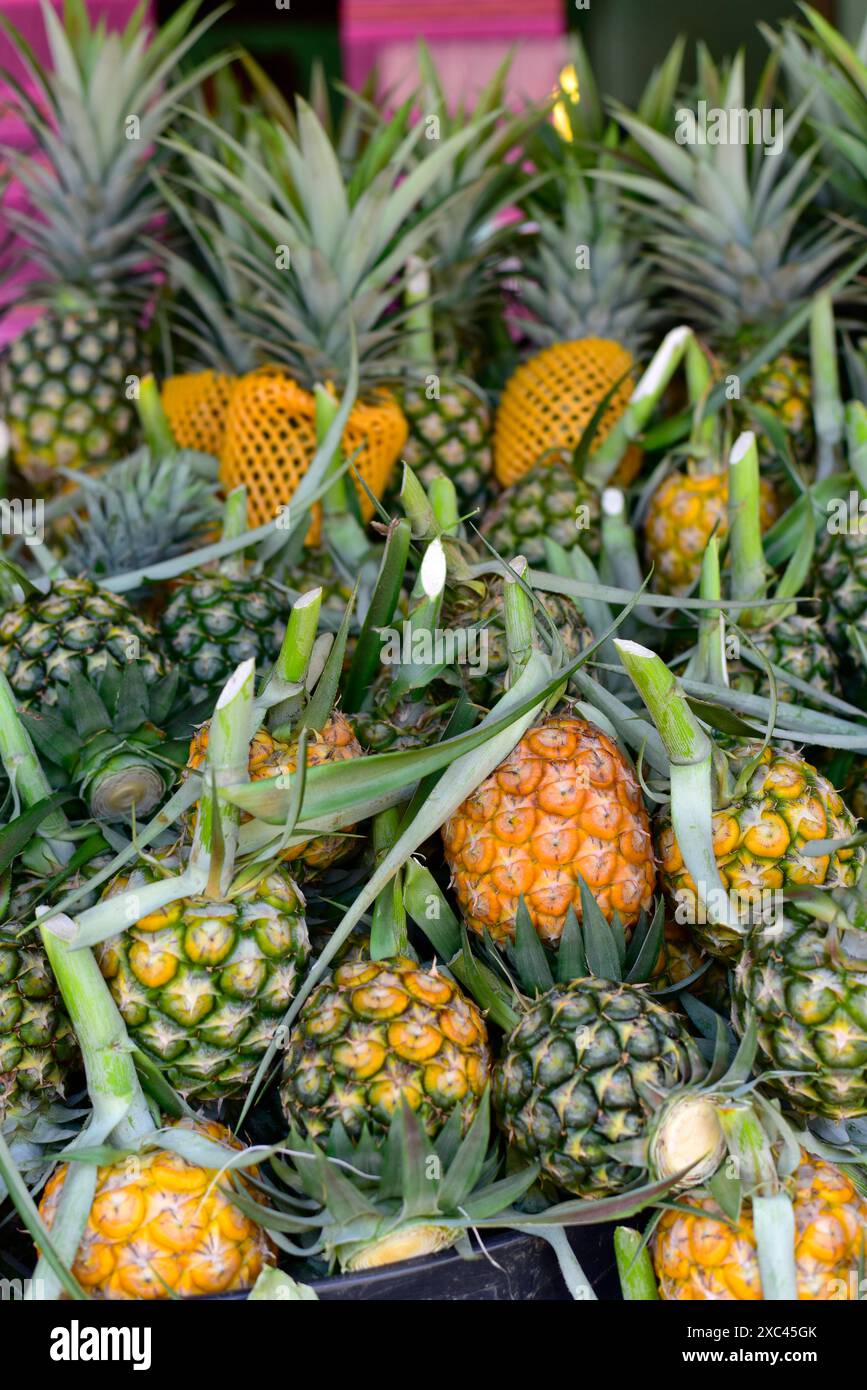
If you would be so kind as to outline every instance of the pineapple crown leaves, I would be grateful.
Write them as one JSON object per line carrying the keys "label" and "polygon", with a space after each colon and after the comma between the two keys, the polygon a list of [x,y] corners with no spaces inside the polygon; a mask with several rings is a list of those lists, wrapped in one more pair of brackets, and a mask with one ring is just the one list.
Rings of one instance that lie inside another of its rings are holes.
{"label": "pineapple crown leaves", "polygon": [[[177,99],[223,62],[221,55],[172,83],[175,66],[222,12],[216,12],[194,25],[193,20],[201,0],[189,0],[148,42],[143,6],[136,10],[123,33],[109,33],[103,21],[91,26],[83,0],[67,0],[62,23],[53,7],[43,2],[42,10],[52,65],[44,69],[24,37],[1,15],[0,20],[37,92],[35,99],[13,75],[5,74],[13,95],[12,105],[38,144],[41,162],[6,148],[4,154],[31,197],[37,213],[8,210],[9,222],[40,255],[52,281],[129,293],[123,277],[141,268],[146,255],[142,235],[159,210],[159,201],[149,189],[154,143],[165,129]],[[138,127],[130,135],[127,122],[136,119]]]}
{"label": "pineapple crown leaves", "polygon": [[[636,204],[655,226],[655,260],[665,268],[666,281],[683,294],[687,308],[703,322],[732,333],[763,326],[769,314],[783,314],[794,299],[806,297],[824,275],[853,244],[853,239],[834,228],[803,230],[805,212],[814,201],[827,175],[812,173],[820,151],[817,143],[790,161],[759,146],[750,159],[744,143],[681,145],[648,125],[620,105],[614,104],[615,115],[653,163],[650,175],[598,169],[594,177],[612,182],[634,196]],[[738,54],[719,92],[719,106],[728,110],[744,108],[743,56]],[[786,140],[791,144],[808,113],[808,97],[787,117]]]}
{"label": "pineapple crown leaves", "polygon": [[[224,245],[224,253],[246,281],[250,297],[243,321],[266,360],[280,360],[300,371],[306,380],[347,379],[348,319],[356,326],[359,356],[368,377],[389,372],[385,360],[404,315],[389,312],[402,291],[407,259],[425,244],[434,218],[445,215],[446,204],[422,210],[421,203],[444,167],[473,137],[470,129],[451,136],[429,157],[413,164],[412,155],[422,131],[418,124],[402,139],[387,167],[375,170],[361,189],[347,184],[327,136],[311,108],[298,97],[298,140],[280,127],[272,132],[279,147],[279,163],[252,170],[264,191],[250,193],[250,181],[182,141],[166,142],[185,156],[194,177],[214,178],[220,189],[216,195],[245,219],[252,233],[252,247]],[[280,269],[274,247],[289,247],[290,268]],[[231,147],[241,150],[230,137],[222,136]],[[206,130],[211,123],[197,117]]]}
{"label": "pineapple crown leaves", "polygon": [[867,138],[864,133],[867,114],[867,22],[863,28],[857,46],[852,45],[812,7],[801,4],[801,9],[810,27],[786,23],[779,34],[762,25],[766,38],[777,53],[792,86],[796,91],[809,93],[811,100],[811,123],[825,143],[824,159],[842,211],[847,214],[853,205],[867,211]]}
{"label": "pineapple crown leaves", "polygon": [[[593,184],[577,169],[567,168],[558,180],[558,212],[552,217],[540,203],[531,208],[538,229],[524,256],[521,283],[521,299],[535,317],[522,323],[527,335],[540,345],[585,336],[610,337],[637,351],[654,316],[650,308],[651,272],[641,233],[636,233],[623,215],[622,199],[612,185]],[[589,248],[589,267],[579,267],[575,262],[581,248]]]}
{"label": "pineapple crown leaves", "polygon": [[509,1209],[535,1182],[539,1169],[532,1166],[497,1180],[501,1160],[497,1145],[491,1146],[489,1094],[486,1090],[470,1127],[462,1138],[462,1117],[456,1109],[435,1139],[429,1139],[405,1099],[393,1115],[386,1138],[379,1144],[366,1129],[354,1143],[338,1120],[330,1130],[325,1150],[293,1129],[289,1136],[290,1162],[281,1159],[278,1174],[322,1208],[313,1219],[321,1225],[321,1243],[330,1255],[337,1255],[344,1264],[367,1247],[411,1226],[435,1224],[456,1235],[477,1223],[491,1224],[515,1215]]}
{"label": "pineapple crown leaves", "polygon": [[71,514],[72,530],[66,535],[64,561],[67,570],[99,579],[130,570],[146,570],[150,564],[165,560],[194,548],[208,526],[220,516],[217,500],[217,463],[210,456],[190,450],[179,450],[170,457],[158,457],[145,445],[128,458],[112,465],[98,476],[60,469],[78,487],[74,497],[63,501],[74,506],[84,501],[86,509]]}

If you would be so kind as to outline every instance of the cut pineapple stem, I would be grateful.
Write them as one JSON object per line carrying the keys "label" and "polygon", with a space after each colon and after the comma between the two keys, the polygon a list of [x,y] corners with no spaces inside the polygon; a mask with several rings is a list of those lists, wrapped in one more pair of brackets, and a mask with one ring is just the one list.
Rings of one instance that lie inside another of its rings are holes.
{"label": "cut pineapple stem", "polygon": [[[321,674],[332,640],[330,635],[322,634],[328,649],[317,644],[317,630],[323,589],[317,587],[301,595],[292,608],[279,654],[260,696],[254,701],[253,724],[255,729],[266,717],[268,728],[276,738],[287,739],[291,737],[293,722],[302,708],[306,686],[308,692]],[[318,658],[314,670],[314,653]]]}
{"label": "cut pineapple stem", "polygon": [[240,811],[218,793],[221,787],[247,781],[249,744],[253,731],[253,700],[254,666],[252,659],[239,666],[224,687],[211,721],[207,759],[192,848],[184,871],[115,895],[84,911],[71,923],[75,949],[92,946],[117,933],[119,928],[148,916],[181,899],[203,895],[218,899],[229,890],[237,846]]}
{"label": "cut pineapple stem", "polygon": [[848,463],[858,482],[862,493],[867,497],[867,407],[862,401],[851,401],[846,408],[846,428]]}
{"label": "cut pineapple stem", "polygon": [[837,471],[841,443],[843,439],[845,419],[840,387],[833,302],[830,292],[826,290],[814,296],[810,324],[810,345],[814,425],[817,443],[816,482],[820,481]]}
{"label": "cut pineapple stem", "polygon": [[[350,502],[350,479],[344,466],[342,449],[339,442],[327,464],[326,479],[331,479],[322,499],[323,512],[327,520],[327,533],[330,546],[351,571],[360,565],[370,549],[364,528],[352,510]],[[315,421],[317,449],[322,448],[340,409],[340,402],[330,390],[320,383],[315,383],[313,390],[315,405]]]}
{"label": "cut pineapple stem", "polygon": [[518,556],[512,560],[505,578],[504,591],[504,608],[508,661],[509,683],[513,684],[527,665],[536,637],[536,628],[532,603],[526,591],[518,581],[523,580],[524,584],[528,584],[529,567],[525,556]]}
{"label": "cut pineapple stem", "polygon": [[205,779],[205,792],[200,800],[193,845],[190,854],[190,867],[207,866],[208,876],[204,895],[218,899],[225,896],[231,884],[237,847],[240,809],[218,795],[221,787],[242,782],[248,777],[249,744],[253,731],[253,711],[255,663],[251,658],[237,667],[220,694],[210,724]]}
{"label": "cut pineapple stem", "polygon": [[[766,565],[762,542],[760,514],[760,481],[758,451],[754,432],[744,431],[732,447],[729,459],[729,498],[728,502],[731,561],[731,595],[734,600],[749,603],[767,599]],[[747,627],[758,627],[768,620],[767,610],[758,607],[740,609],[740,621]]]}
{"label": "cut pineapple stem", "polygon": [[697,339],[693,336],[687,342],[685,357],[686,374],[689,400],[694,409],[690,442],[701,445],[710,445],[713,441],[716,429],[715,413],[706,414],[704,407],[713,384],[713,378],[707,357]]}
{"label": "cut pineapple stem", "polygon": [[713,812],[712,769],[714,746],[692,712],[681,686],[662,660],[653,652],[631,641],[615,639],[614,643],[624,667],[642,698],[664,743],[670,762],[671,804],[672,823],[679,848],[701,904],[710,922],[741,930],[737,913],[724,888],[717,865],[713,845]]}
{"label": "cut pineapple stem", "polygon": [[419,480],[408,465],[404,464],[399,495],[401,506],[410,525],[413,538],[417,540],[430,540],[440,532],[441,526],[433,504],[433,498],[427,493]]}
{"label": "cut pineapple stem", "polygon": [[623,1301],[658,1301],[659,1295],[649,1250],[640,1232],[631,1227],[616,1227],[614,1235],[614,1247]]}
{"label": "cut pineapple stem", "polygon": [[154,459],[170,457],[179,450],[162,402],[158,386],[153,375],[148,373],[140,382],[138,395],[135,399],[135,404],[141,426],[144,439]]}
{"label": "cut pineapple stem", "polygon": [[[38,910],[41,940],[81,1049],[93,1113],[78,1143],[97,1145],[110,1141],[120,1147],[131,1147],[137,1139],[153,1130],[153,1121],[135,1072],[128,1036],[109,989],[90,950],[72,950],[67,939],[74,927],[69,918],[51,919],[48,907]],[[51,788],[15,707],[14,698],[5,677],[0,674],[0,749],[8,777],[13,780],[25,809],[30,809],[51,795]],[[52,1232],[52,1247],[68,1267],[73,1263],[90,1212],[96,1181],[96,1167],[73,1163]],[[46,1298],[59,1296],[59,1280],[47,1261],[41,1256],[34,1279],[44,1281]],[[47,841],[54,860],[49,870],[68,861],[73,846],[56,837]],[[63,811],[55,811],[42,823],[45,835],[59,835],[69,826]]]}
{"label": "cut pineapple stem", "polygon": [[[700,612],[697,650],[686,667],[685,674],[687,678],[727,688],[729,683],[725,644],[725,617],[722,609],[707,609]],[[712,536],[702,558],[700,581],[700,597],[705,600],[718,601],[721,596],[721,582],[718,537]]]}
{"label": "cut pineapple stem", "polygon": [[634,592],[642,588],[643,578],[634,532],[627,517],[625,496],[620,488],[608,487],[602,492],[601,507],[602,554],[605,566],[615,584],[620,588]]}
{"label": "cut pineapple stem", "polygon": [[598,489],[605,487],[616,471],[629,445],[637,439],[648,423],[674,373],[682,360],[693,334],[689,327],[681,326],[670,331],[663,340],[635,389],[623,413],[594,453],[585,470],[586,482]]}
{"label": "cut pineapple stem", "polygon": [[[247,533],[248,527],[247,494],[246,487],[242,485],[229,492],[224,503],[221,539],[225,541],[237,539]],[[243,578],[245,570],[244,550],[238,550],[221,561],[220,569],[223,574],[231,578]]]}
{"label": "cut pineapple stem", "polygon": [[774,1158],[769,1137],[753,1107],[749,1103],[720,1104],[718,1112],[730,1155],[734,1161],[744,1194],[751,1199],[753,1224],[764,1301],[796,1300],[798,1296],[795,1259],[795,1222],[792,1201],[783,1188]]}
{"label": "cut pineapple stem", "polygon": [[[374,960],[387,959],[396,955],[405,954],[408,946],[407,917],[403,899],[403,873],[402,868],[379,894],[374,904],[370,941],[370,957]],[[381,811],[373,820],[373,846],[375,863],[379,864],[393,846],[399,835],[401,817],[399,809],[395,807]]]}
{"label": "cut pineapple stem", "polygon": [[443,534],[454,537],[458,532],[460,514],[457,491],[452,480],[444,475],[438,475],[432,479],[429,488],[429,496],[432,507]]}
{"label": "cut pineapple stem", "polygon": [[407,276],[404,300],[406,311],[405,322],[407,354],[416,365],[434,371],[436,360],[429,272],[425,263],[418,255],[411,254],[406,261]]}

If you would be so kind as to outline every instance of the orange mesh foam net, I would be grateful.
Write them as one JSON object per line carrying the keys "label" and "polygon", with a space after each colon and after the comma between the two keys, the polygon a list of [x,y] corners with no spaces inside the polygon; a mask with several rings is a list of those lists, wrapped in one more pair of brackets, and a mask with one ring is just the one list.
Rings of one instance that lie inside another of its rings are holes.
{"label": "orange mesh foam net", "polygon": [[[559,447],[574,449],[593,416],[599,402],[632,365],[632,356],[621,344],[609,339],[586,338],[552,345],[538,353],[517,368],[505,386],[496,417],[494,437],[495,473],[502,486],[510,486],[537,463],[546,450]],[[624,410],[634,385],[628,376],[612,400],[598,428],[595,441],[601,443]],[[635,467],[634,458],[627,466]]]}
{"label": "orange mesh foam net", "polygon": [[[312,393],[302,388],[283,368],[265,367],[240,378],[229,405],[220,464],[220,480],[228,490],[243,484],[247,488],[250,525],[254,527],[271,522],[298,487],[316,451],[315,400]],[[362,446],[353,464],[375,496],[382,497],[394,465],[406,441],[408,430],[404,415],[391,394],[383,390],[365,401],[358,401],[352,409],[341,442],[346,457]],[[308,542],[315,544],[319,537],[321,508],[316,507]],[[357,483],[362,517],[369,519],[374,508]]]}
{"label": "orange mesh foam net", "polygon": [[161,393],[162,403],[175,439],[180,447],[196,450],[218,457],[222,446],[227,409],[237,380],[234,376],[207,370],[202,372],[173,375],[164,382]]}

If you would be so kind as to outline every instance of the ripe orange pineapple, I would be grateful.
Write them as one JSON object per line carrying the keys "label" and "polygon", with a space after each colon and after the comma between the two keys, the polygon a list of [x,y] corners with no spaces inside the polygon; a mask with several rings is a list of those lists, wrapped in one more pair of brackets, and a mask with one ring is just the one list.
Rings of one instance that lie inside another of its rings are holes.
{"label": "ripe orange pineapple", "polygon": [[[266,1233],[234,1204],[232,1177],[190,1163],[172,1151],[155,1148],[98,1168],[96,1191],[87,1224],[71,1271],[90,1298],[113,1300],[146,1300],[242,1291],[251,1288],[264,1266],[275,1262],[276,1252]],[[63,1164],[51,1178],[40,1202],[39,1213],[50,1231],[69,1167]],[[214,1122],[184,1118],[175,1125],[232,1148],[241,1148],[226,1128]]]}
{"label": "ripe orange pineapple", "polygon": [[[671,1301],[755,1301],[763,1298],[751,1209],[746,1203],[734,1225],[724,1218],[713,1198],[682,1194],[678,1199],[681,1210],[665,1210],[653,1236],[652,1251],[661,1299]],[[795,1221],[795,1259],[799,1301],[857,1300],[859,1269],[867,1254],[867,1203],[843,1171],[802,1151],[800,1164],[791,1182]]]}
{"label": "ripe orange pineapple", "polygon": [[501,764],[452,815],[443,828],[445,852],[462,913],[469,927],[482,934],[487,929],[498,943],[513,937],[519,899],[523,894],[533,925],[543,941],[558,942],[570,905],[581,916],[580,880],[584,879],[609,921],[616,911],[625,927],[631,926],[652,901],[655,872],[649,825],[639,785],[623,753],[606,734],[581,718],[552,717],[529,731]]}
{"label": "ripe orange pineapple", "polygon": [[[308,767],[351,759],[364,755],[349,719],[337,711],[327,721],[321,730],[311,733],[307,744],[306,761]],[[253,735],[250,746],[248,769],[251,780],[256,781],[294,772],[297,766],[298,741],[284,742],[278,739],[263,727]],[[329,867],[351,851],[353,844],[351,828],[339,834],[317,836],[304,844],[292,846],[284,850],[282,857],[285,862],[300,860],[309,870],[320,870]],[[209,723],[198,729],[191,743],[187,766],[198,771],[205,763],[209,738]]]}

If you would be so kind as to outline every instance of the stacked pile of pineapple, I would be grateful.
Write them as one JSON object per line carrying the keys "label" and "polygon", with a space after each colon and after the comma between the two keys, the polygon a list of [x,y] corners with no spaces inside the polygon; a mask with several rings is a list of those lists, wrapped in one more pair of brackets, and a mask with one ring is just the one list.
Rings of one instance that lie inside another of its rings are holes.
{"label": "stacked pile of pineapple", "polygon": [[[435,1252],[485,1227],[587,1224],[643,1213],[646,1233],[618,1232],[625,1296],[706,1299],[854,1297],[846,1276],[864,1255],[867,869],[857,816],[867,804],[867,530],[867,363],[859,337],[867,112],[857,55],[814,13],[778,33],[756,103],[785,109],[785,146],[680,141],[683,43],[653,72],[636,112],[602,100],[580,42],[549,104],[509,111],[504,66],[469,110],[452,111],[424,48],[414,96],[384,115],[372,88],[346,97],[338,120],[322,75],[291,107],[250,61],[244,88],[222,54],[196,65],[196,2],[152,35],[138,15],[121,35],[90,24],[83,0],[68,0],[61,18],[47,8],[48,67],[19,45],[36,93],[12,92],[40,154],[7,156],[30,201],[9,222],[43,274],[24,291],[39,317],[0,357],[0,421],[10,497],[44,503],[44,536],[5,536],[0,582],[0,1197],[26,1214],[48,1297],[143,1298],[249,1291],[276,1263],[310,1280]],[[723,113],[748,107],[742,58],[716,65],[699,51],[699,94]],[[63,1166],[57,1156],[72,1134],[141,1161]],[[573,1258],[554,1240],[570,1289],[582,1287]],[[50,1172],[37,1223],[28,1201]]]}

